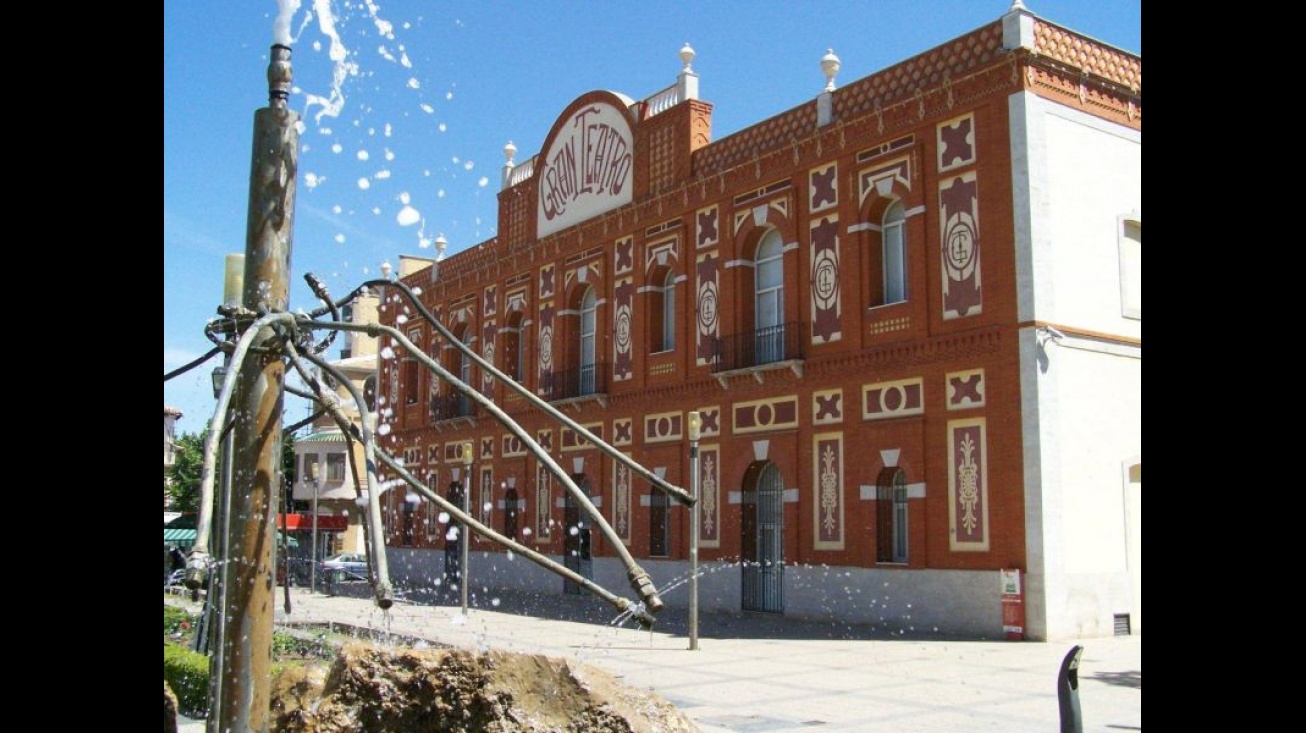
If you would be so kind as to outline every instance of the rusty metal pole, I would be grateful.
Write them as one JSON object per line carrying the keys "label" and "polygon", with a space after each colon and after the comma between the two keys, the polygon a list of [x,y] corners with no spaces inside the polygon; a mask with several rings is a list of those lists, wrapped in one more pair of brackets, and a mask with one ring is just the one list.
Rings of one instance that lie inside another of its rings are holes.
{"label": "rusty metal pole", "polygon": [[[258,333],[249,357],[241,365],[232,409],[236,425],[233,436],[234,465],[229,530],[226,540],[228,562],[221,568],[226,599],[223,609],[225,624],[215,685],[210,686],[212,709],[206,722],[209,733],[267,733],[270,724],[271,648],[275,601],[273,563],[275,536],[275,514],[281,482],[283,387],[285,365],[274,331],[269,326]],[[297,168],[298,116],[286,106],[292,79],[289,46],[273,44],[268,68],[269,106],[255,112],[247,231],[243,307],[254,315],[287,312]]]}

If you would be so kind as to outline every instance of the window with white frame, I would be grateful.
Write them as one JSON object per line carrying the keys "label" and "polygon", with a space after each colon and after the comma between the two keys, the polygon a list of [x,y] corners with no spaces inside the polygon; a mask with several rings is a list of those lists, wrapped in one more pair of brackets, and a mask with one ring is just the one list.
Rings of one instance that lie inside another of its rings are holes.
{"label": "window with white frame", "polygon": [[784,356],[783,293],[784,274],[783,257],[784,250],[781,236],[778,230],[773,229],[764,234],[758,246],[755,265],[755,341],[756,355],[755,364],[765,364],[781,360]]}
{"label": "window with white frame", "polygon": [[883,304],[890,304],[905,301],[907,297],[906,280],[904,208],[901,201],[895,201],[885,212],[882,226]]}
{"label": "window with white frame", "polygon": [[675,289],[676,276],[673,271],[667,271],[664,275],[650,291],[649,313],[651,320],[649,332],[652,352],[662,352],[675,350],[675,314],[676,310]]}
{"label": "window with white frame", "polygon": [[586,395],[595,393],[596,383],[596,316],[597,302],[594,287],[588,287],[582,299],[580,313],[579,344],[579,394]]}
{"label": "window with white frame", "polygon": [[1120,222],[1119,237],[1120,278],[1122,315],[1127,318],[1141,319],[1141,218],[1122,217]]}
{"label": "window with white frame", "polygon": [[327,471],[326,480],[332,482],[341,482],[345,480],[346,457],[343,452],[335,452],[327,454]]}

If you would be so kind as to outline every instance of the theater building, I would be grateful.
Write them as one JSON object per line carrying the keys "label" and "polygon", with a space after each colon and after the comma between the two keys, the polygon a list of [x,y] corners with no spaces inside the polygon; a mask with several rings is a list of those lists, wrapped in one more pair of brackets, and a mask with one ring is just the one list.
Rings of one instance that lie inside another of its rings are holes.
{"label": "theater building", "polygon": [[[994,22],[862,79],[836,87],[837,57],[821,60],[829,82],[811,101],[713,141],[711,103],[700,99],[688,45],[675,84],[640,101],[607,91],[584,92],[559,114],[539,153],[519,162],[510,145],[499,200],[498,236],[437,262],[410,259],[400,275],[457,339],[606,442],[681,488],[692,486],[687,414],[700,413],[698,527],[688,510],[478,368],[390,292],[379,316],[505,410],[576,480],[673,607],[687,605],[690,534],[699,533],[700,609],[756,612],[993,638],[1059,639],[1141,632],[1141,58],[1036,17],[1018,3]],[[486,524],[628,596],[625,574],[610,545],[515,435],[393,343],[386,344],[379,370],[382,446],[437,492],[468,503]],[[437,507],[402,488],[383,495],[391,572],[399,583],[428,584],[445,577],[457,548]],[[482,538],[471,539],[471,586],[575,593],[575,586]],[[470,466],[460,452],[464,440],[474,445]]]}

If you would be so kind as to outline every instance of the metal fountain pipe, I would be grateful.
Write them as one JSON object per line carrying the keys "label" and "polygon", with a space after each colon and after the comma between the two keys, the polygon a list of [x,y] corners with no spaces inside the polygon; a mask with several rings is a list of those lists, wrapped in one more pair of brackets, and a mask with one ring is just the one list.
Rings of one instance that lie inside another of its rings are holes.
{"label": "metal fountain pipe", "polygon": [[467,527],[524,556],[543,567],[577,583],[594,595],[608,602],[623,613],[630,613],[644,628],[651,628],[656,619],[645,609],[627,599],[611,593],[591,580],[545,556],[499,533],[483,524],[446,499],[417,480],[405,468],[386,453],[380,451],[381,460],[409,485]]}
{"label": "metal fountain pipe", "polygon": [[[569,569],[538,553],[502,535],[471,517],[468,513],[452,504],[418,481],[390,456],[383,451],[375,451],[381,461],[395,470],[403,480],[439,506],[447,510],[457,519],[464,522],[468,528],[521,553],[549,570],[559,573],[587,588],[595,595],[609,602],[620,611],[630,613],[638,622],[650,628],[655,620],[648,612],[631,604],[628,600],[615,595]],[[323,403],[348,437],[358,431],[334,405]],[[305,358],[328,371],[339,383],[349,383],[346,376],[327,362],[305,354]],[[292,353],[292,361],[303,376],[308,374]]]}
{"label": "metal fountain pipe", "polygon": [[482,407],[499,422],[520,438],[522,442],[549,470],[595,522],[608,539],[628,572],[628,581],[652,613],[658,613],[664,605],[650,577],[636,562],[625,545],[587,496],[527,431],[478,390],[464,383],[408,340],[406,336],[394,328],[377,324],[320,323],[308,321],[300,324],[312,328],[333,328],[362,331],[374,336],[379,331],[388,334],[401,346],[439,376],[450,383],[459,391]]}
{"label": "metal fountain pipe", "polygon": [[212,522],[214,488],[218,447],[239,373],[248,352],[262,328],[279,322],[294,323],[294,314],[276,313],[257,318],[239,338],[233,351],[204,444],[200,492],[200,508],[197,523],[197,536],[189,558],[185,581],[188,588],[195,591],[204,585],[204,578],[210,564],[207,551]]}
{"label": "metal fountain pipe", "polygon": [[397,281],[379,280],[365,281],[364,286],[373,285],[393,287],[404,293],[418,310],[419,314],[435,328],[462,353],[495,378],[500,380],[532,404],[562,422],[615,460],[624,464],[637,474],[664,492],[672,496],[686,506],[691,506],[697,501],[689,492],[668,482],[604,441],[584,427],[498,369],[460,341],[424,306],[407,285]]}
{"label": "metal fountain pipe", "polygon": [[[389,578],[384,540],[381,534],[380,488],[376,473],[375,444],[370,413],[365,409],[360,409],[360,420],[365,453],[366,475],[368,490],[368,513],[367,530],[370,543],[369,555],[375,567],[374,592],[378,607],[388,610],[394,603],[394,590]],[[346,387],[357,404],[365,408],[365,398],[352,381],[317,355],[306,352],[303,357],[334,376],[341,385]],[[341,426],[350,424],[336,405],[322,400],[322,405],[330,411]],[[304,373],[294,346],[287,339],[287,350],[293,363]]]}
{"label": "metal fountain pipe", "polygon": [[[222,566],[224,635],[209,686],[211,710],[206,722],[208,732],[243,731],[265,733],[271,725],[271,651],[273,634],[275,518],[274,511],[281,489],[282,428],[285,366],[276,333],[269,325],[245,330],[255,334],[261,348],[240,368],[236,427],[232,440],[234,459],[234,487],[229,505],[230,529],[223,545],[229,560]],[[270,104],[254,113],[242,307],[257,314],[285,314],[289,305],[289,277],[293,237],[300,119],[286,104],[292,86],[291,47],[277,43],[270,48],[267,75]]]}
{"label": "metal fountain pipe", "polygon": [[[384,463],[393,469],[402,479],[440,507],[450,511],[451,515],[463,522],[470,530],[474,530],[494,541],[518,552],[545,568],[572,580],[602,599],[607,601],[623,613],[628,613],[646,628],[651,628],[656,619],[641,605],[632,604],[629,600],[615,595],[588,579],[543,555],[504,536],[473,518],[460,508],[456,507],[412,476],[404,467],[383,451],[378,450],[373,453]],[[366,443],[371,442],[370,437],[362,437],[358,429],[337,410],[331,413],[347,437],[354,436]],[[324,360],[305,354],[305,358],[327,371],[341,384],[353,385],[344,374]],[[292,350],[291,359],[302,376],[309,374],[299,362],[296,354]],[[335,405],[322,403],[330,411]],[[369,492],[369,496],[376,495],[379,501],[379,492]],[[383,550],[385,543],[377,536]],[[351,394],[356,394],[356,390],[351,388]],[[312,383],[317,383],[308,375]]]}

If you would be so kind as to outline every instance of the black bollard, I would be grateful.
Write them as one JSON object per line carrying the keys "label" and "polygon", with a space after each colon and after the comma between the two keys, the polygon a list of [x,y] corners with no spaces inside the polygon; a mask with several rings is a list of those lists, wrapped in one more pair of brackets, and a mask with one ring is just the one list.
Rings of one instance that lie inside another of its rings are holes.
{"label": "black bollard", "polygon": [[1063,660],[1059,674],[1057,686],[1060,713],[1061,733],[1082,733],[1082,721],[1079,697],[1078,670],[1083,650],[1082,646],[1077,645],[1072,647]]}

